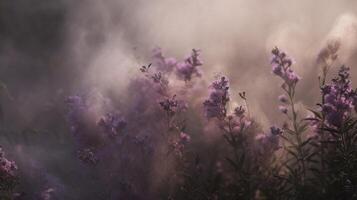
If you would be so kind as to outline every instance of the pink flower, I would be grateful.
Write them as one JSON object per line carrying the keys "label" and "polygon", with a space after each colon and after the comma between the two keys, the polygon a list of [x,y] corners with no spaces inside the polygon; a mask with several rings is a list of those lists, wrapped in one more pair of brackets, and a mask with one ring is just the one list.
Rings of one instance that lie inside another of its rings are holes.
{"label": "pink flower", "polygon": [[189,135],[183,132],[180,132],[180,143],[184,144],[188,144],[186,143],[190,142],[191,138]]}

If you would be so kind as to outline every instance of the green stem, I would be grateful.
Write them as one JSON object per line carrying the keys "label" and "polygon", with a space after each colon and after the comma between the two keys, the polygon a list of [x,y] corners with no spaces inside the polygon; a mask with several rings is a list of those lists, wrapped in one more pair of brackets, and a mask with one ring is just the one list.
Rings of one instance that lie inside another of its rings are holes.
{"label": "green stem", "polygon": [[291,86],[289,86],[288,94],[291,106],[292,113],[293,119],[292,118],[294,130],[297,142],[298,142],[296,149],[299,155],[299,159],[298,161],[299,163],[300,161],[303,172],[303,176],[301,177],[302,181],[302,184],[304,184],[306,173],[304,157],[301,145],[302,144],[301,133],[299,133],[298,126],[297,118],[297,114],[295,109],[294,100],[295,89],[295,85]]}
{"label": "green stem", "polygon": [[[322,177],[326,177],[324,176],[325,172],[325,149],[326,147],[324,142],[325,138],[324,130],[319,130],[321,136],[320,141],[321,147],[320,145],[321,157],[321,163]],[[320,86],[321,88],[325,86],[326,80],[327,70],[323,70],[323,74],[321,84]],[[325,121],[325,115],[322,111],[321,114],[321,118],[322,116],[320,127],[321,129],[324,127]],[[321,104],[324,105],[325,103],[325,96],[326,95],[322,94],[321,99]]]}

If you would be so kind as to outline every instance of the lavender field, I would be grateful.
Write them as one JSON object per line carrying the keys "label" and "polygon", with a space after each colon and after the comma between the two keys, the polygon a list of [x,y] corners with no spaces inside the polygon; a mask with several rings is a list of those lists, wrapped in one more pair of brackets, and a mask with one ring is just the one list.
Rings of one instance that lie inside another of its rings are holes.
{"label": "lavender field", "polygon": [[288,2],[281,0],[265,1],[219,0],[91,0],[80,2],[67,0],[49,1],[0,0],[0,200],[354,200],[357,196],[357,2],[346,0],[326,2],[322,0],[312,1],[305,0]]}

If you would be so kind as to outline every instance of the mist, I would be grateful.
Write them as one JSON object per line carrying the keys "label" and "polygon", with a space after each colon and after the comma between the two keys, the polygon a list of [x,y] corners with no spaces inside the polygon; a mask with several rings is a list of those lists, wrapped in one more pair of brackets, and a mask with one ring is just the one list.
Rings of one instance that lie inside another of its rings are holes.
{"label": "mist", "polygon": [[[200,49],[203,62],[201,69],[202,76],[194,82],[190,92],[183,93],[173,88],[180,98],[187,98],[191,106],[189,112],[203,112],[202,103],[207,96],[210,83],[220,76],[225,76],[230,80],[231,107],[245,103],[239,97],[238,92],[246,91],[250,115],[261,126],[257,129],[268,129],[270,124],[279,124],[285,117],[279,114],[277,97],[281,94],[281,81],[272,75],[270,64],[270,52],[276,46],[288,53],[294,60],[293,69],[303,78],[296,89],[296,103],[303,117],[309,114],[302,108],[313,108],[319,100],[319,81],[320,69],[317,62],[318,54],[331,42],[339,42],[338,58],[334,64],[328,79],[334,76],[342,63],[350,67],[353,86],[357,86],[357,11],[357,2],[351,0],[317,1],[302,0],[289,2],[282,0],[265,1],[257,0],[246,1],[242,0],[132,0],[40,1],[5,0],[0,2],[0,80],[3,84],[1,92],[2,114],[0,144],[11,158],[16,161],[24,178],[19,188],[28,195],[26,199],[35,199],[45,191],[56,194],[51,199],[79,199],[90,198],[91,193],[86,193],[87,188],[96,188],[98,183],[113,183],[108,180],[98,180],[103,174],[100,169],[95,169],[83,167],[80,161],[68,161],[76,148],[66,120],[66,97],[73,95],[90,95],[89,104],[94,106],[88,117],[90,122],[95,122],[110,109],[120,110],[128,122],[127,132],[143,138],[160,130],[160,124],[150,126],[162,118],[158,112],[148,106],[158,98],[151,89],[143,88],[150,83],[141,80],[140,67],[153,63],[153,49],[160,47],[164,55],[182,60],[191,53],[191,49]],[[131,193],[126,196],[115,194],[110,197],[96,193],[96,199],[139,199],[145,199],[145,193],[152,199],[167,171],[161,173],[156,163],[161,158],[156,154],[151,157],[149,173],[139,170],[145,180],[135,188],[142,196]],[[210,125],[192,124],[187,126],[192,132],[204,130],[204,145],[213,145],[211,133],[217,130]],[[156,135],[152,140],[154,146],[163,146]],[[191,119],[202,119],[204,114],[191,114]],[[121,166],[120,161],[109,161],[115,166]],[[169,83],[181,87],[178,79]],[[134,150],[134,146],[128,145],[127,154]],[[126,170],[128,174],[135,170],[134,166]],[[129,121],[139,123],[143,130]],[[95,132],[94,128],[87,128],[87,132]],[[96,181],[90,181],[88,176],[93,176]],[[72,172],[79,173],[78,177],[73,177]],[[122,182],[113,184],[124,187]],[[174,167],[168,164],[169,171]],[[77,183],[84,183],[77,188]]]}

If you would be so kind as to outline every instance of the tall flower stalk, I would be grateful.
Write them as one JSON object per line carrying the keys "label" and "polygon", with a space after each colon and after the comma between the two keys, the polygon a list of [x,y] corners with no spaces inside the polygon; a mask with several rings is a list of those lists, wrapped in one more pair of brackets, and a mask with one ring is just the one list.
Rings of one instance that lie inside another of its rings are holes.
{"label": "tall flower stalk", "polygon": [[315,111],[311,110],[314,114],[314,118],[309,119],[320,125],[319,126],[318,133],[320,137],[319,143],[323,148],[321,159],[322,165],[321,169],[315,169],[317,177],[322,184],[319,191],[321,196],[332,198],[349,199],[352,197],[357,197],[357,192],[354,192],[357,187],[357,175],[352,171],[357,165],[357,122],[354,116],[353,118],[354,103],[357,95],[356,90],[352,90],[349,71],[348,67],[342,66],[339,71],[337,77],[332,79],[330,83],[326,84],[321,88],[321,92],[323,99],[323,104],[317,104],[321,107],[320,111]]}
{"label": "tall flower stalk", "polygon": [[[227,78],[223,76],[211,84],[211,90],[208,99],[203,103],[206,116],[209,119],[214,119],[223,133],[223,137],[227,145],[229,145],[232,155],[224,157],[233,170],[232,175],[233,183],[231,183],[227,190],[227,196],[223,196],[222,198],[237,198],[250,199],[254,197],[259,187],[256,180],[260,174],[258,164],[255,159],[256,158],[250,148],[254,140],[249,140],[254,137],[250,132],[253,122],[246,115],[246,108],[239,106],[235,108],[233,113],[230,113],[227,108],[230,100],[229,93],[229,82]],[[245,93],[239,93],[240,97],[246,102],[246,97]],[[233,192],[230,190],[236,190]]]}
{"label": "tall flower stalk", "polygon": [[[319,77],[319,86],[322,91],[324,87],[325,89],[327,75],[333,64],[338,57],[337,53],[340,47],[340,45],[339,41],[330,41],[325,48],[324,48],[319,52],[317,60],[317,64],[318,64],[321,70],[321,74]],[[326,146],[324,142],[323,142],[326,138],[325,139],[325,134],[323,130],[323,125],[325,122],[325,113],[321,112],[321,123],[319,123],[319,129],[317,130],[319,133],[319,138],[320,140],[318,145],[320,146],[320,158],[321,168],[323,176],[324,178],[325,170],[325,150]],[[325,105],[325,94],[326,93],[322,92],[321,99],[321,105]]]}
{"label": "tall flower stalk", "polygon": [[[296,86],[300,78],[293,70],[291,67],[293,63],[291,59],[282,51],[275,47],[272,51],[272,59],[271,61],[273,73],[282,79],[284,82],[281,87],[287,96],[280,96],[279,99],[284,105],[279,107],[280,111],[286,115],[291,121],[292,125],[292,129],[285,125],[283,131],[289,135],[283,134],[281,136],[288,144],[288,146],[285,145],[285,149],[290,157],[284,164],[289,173],[288,179],[287,180],[292,187],[294,196],[299,196],[299,198],[304,198],[304,189],[306,186],[306,179],[308,166],[308,162],[314,154],[310,153],[308,146],[310,139],[305,139],[303,135],[307,128],[308,123],[303,123],[299,118],[295,105],[295,96]],[[290,110],[284,106],[289,104]]]}

